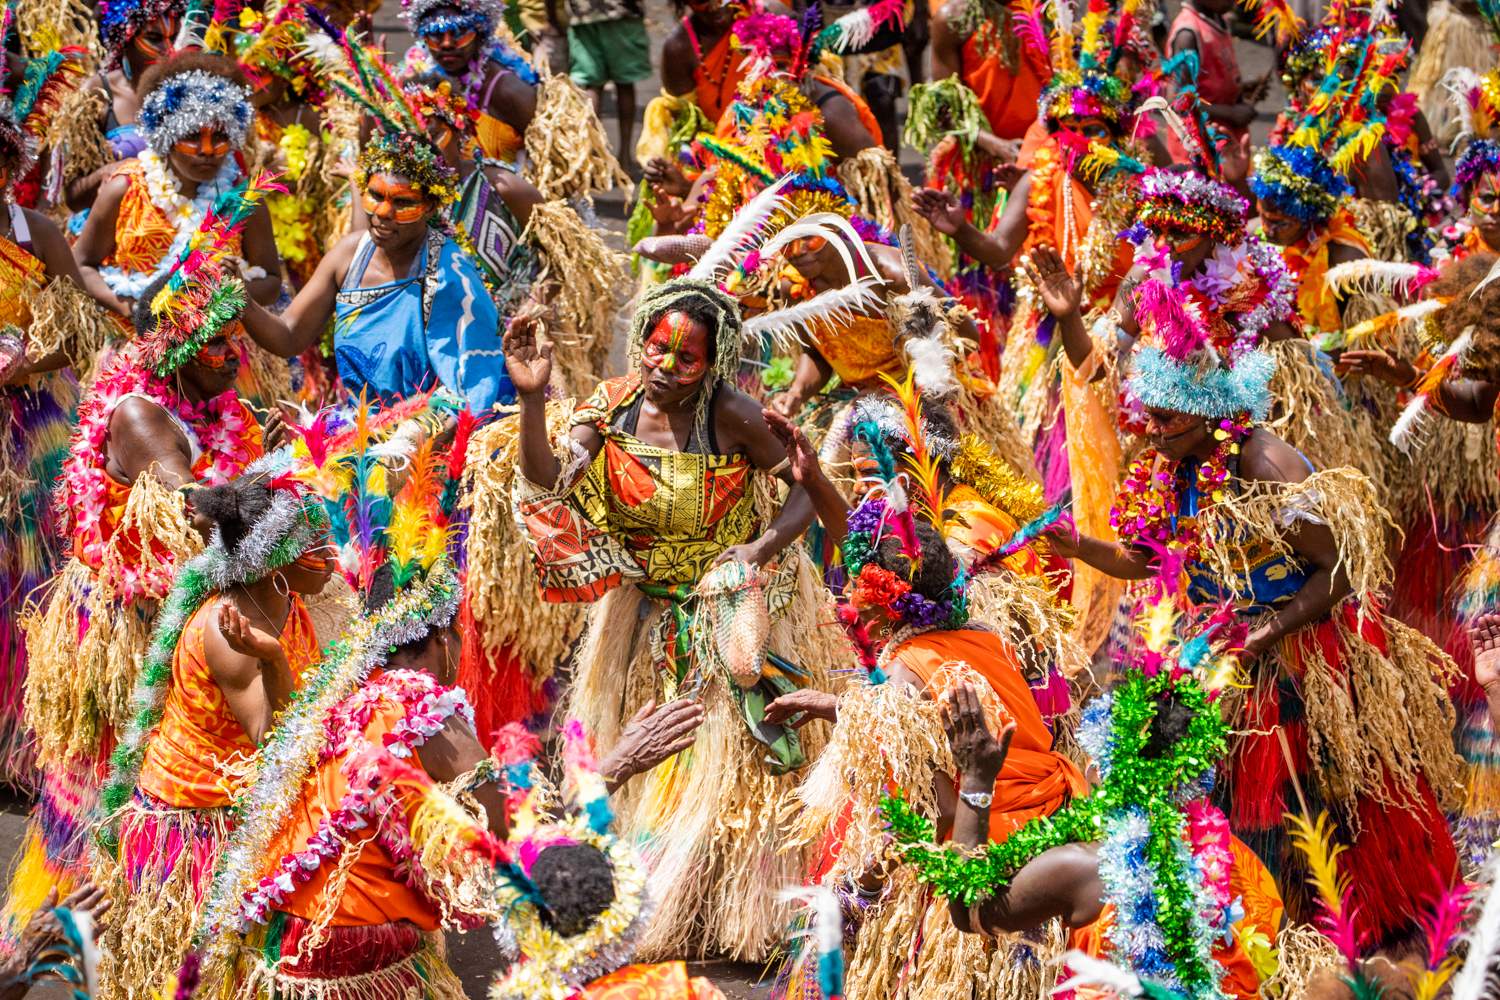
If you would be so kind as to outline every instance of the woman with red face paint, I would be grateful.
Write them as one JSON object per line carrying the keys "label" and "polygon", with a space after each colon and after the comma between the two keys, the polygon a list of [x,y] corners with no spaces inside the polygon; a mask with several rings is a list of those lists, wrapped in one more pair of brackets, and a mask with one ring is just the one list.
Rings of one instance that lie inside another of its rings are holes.
{"label": "woman with red face paint", "polygon": [[[204,53],[186,53],[156,65],[141,80],[141,122],[149,145],[136,158],[121,165],[104,185],[73,250],[88,288],[100,303],[127,321],[143,289],[175,262],[180,251],[217,200],[244,179],[237,152],[243,147],[253,116],[249,92],[237,68],[222,57]],[[273,302],[280,293],[280,264],[268,211],[261,205],[251,214],[241,236],[233,238],[234,254],[244,258],[243,272],[252,297],[263,304]]]}
{"label": "woman with red face paint", "polygon": [[[641,951],[650,960],[697,952],[759,961],[775,946],[787,912],[775,889],[803,871],[800,852],[784,850],[776,816],[789,805],[797,769],[809,758],[818,737],[765,719],[765,704],[815,680],[838,659],[834,637],[816,626],[820,588],[811,564],[793,544],[812,519],[811,502],[786,471],[785,452],[767,425],[760,405],[733,387],[742,349],[738,304],[712,281],[683,277],[646,291],[629,334],[634,367],[630,375],[606,381],[571,416],[569,430],[552,440],[543,396],[552,370],[551,352],[530,323],[514,322],[504,339],[507,364],[520,399],[519,462],[514,506],[528,533],[544,600],[593,603],[565,711],[593,730],[603,750],[613,746],[627,720],[648,701],[688,692],[703,700],[705,717],[690,755],[652,770],[644,788],[614,802],[623,836],[647,846],[659,903]],[[711,621],[730,617],[763,639],[738,646],[726,621],[721,643]],[[778,512],[763,489],[774,478],[790,490]],[[727,596],[720,581],[738,581]]]}
{"label": "woman with red face paint", "polygon": [[138,121],[142,96],[139,89],[147,69],[171,56],[186,4],[185,0],[104,0],[98,6],[98,28],[105,55],[103,71],[76,98],[66,103],[58,113],[69,136],[65,141],[68,153],[62,164],[67,206],[77,213],[71,229],[77,234],[102,185],[113,173],[119,162],[138,156],[147,146],[147,139]]}
{"label": "woman with red face paint", "polygon": [[[1371,950],[1397,943],[1414,930],[1426,899],[1455,876],[1457,858],[1439,803],[1451,805],[1460,792],[1458,759],[1452,748],[1453,711],[1442,683],[1454,668],[1451,660],[1421,634],[1382,613],[1378,593],[1389,583],[1389,520],[1368,478],[1350,467],[1315,471],[1299,452],[1262,425],[1272,409],[1271,379],[1276,363],[1259,345],[1293,307],[1283,261],[1274,249],[1252,242],[1241,251],[1237,269],[1218,250],[1243,223],[1246,206],[1232,191],[1195,173],[1155,172],[1142,178],[1137,278],[1124,293],[1135,339],[1124,384],[1126,412],[1138,412],[1148,447],[1128,468],[1109,519],[1117,539],[1102,539],[1060,528],[1054,535],[1062,552],[1121,579],[1145,579],[1161,562],[1181,567],[1195,603],[1233,602],[1250,627],[1241,662],[1250,674],[1250,691],[1230,725],[1241,733],[1223,769],[1220,787],[1231,827],[1275,873],[1293,922],[1311,920],[1311,902],[1282,818],[1308,802],[1312,816],[1327,807],[1348,851],[1338,861],[1353,886],[1357,926]],[[1055,259],[1033,258],[1038,285],[1054,307],[1077,299],[1071,281]],[[1065,337],[1077,316],[1056,307]]]}
{"label": "woman with red face paint", "polygon": [[180,956],[164,943],[186,941],[192,934],[210,874],[232,823],[231,795],[241,771],[318,656],[320,644],[303,597],[320,593],[335,567],[322,501],[293,486],[276,486],[264,472],[194,492],[194,511],[213,525],[211,545],[180,571],[158,617],[144,669],[131,700],[137,714],[113,755],[111,773],[101,796],[106,848],[95,855],[94,879],[107,888],[119,918],[110,925],[100,979],[106,997],[148,997],[168,979]]}

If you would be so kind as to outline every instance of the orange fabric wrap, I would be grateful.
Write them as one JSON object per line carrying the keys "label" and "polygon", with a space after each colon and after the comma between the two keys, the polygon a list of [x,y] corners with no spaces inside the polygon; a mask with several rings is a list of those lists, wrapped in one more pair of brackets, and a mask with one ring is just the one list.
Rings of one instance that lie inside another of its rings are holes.
{"label": "orange fabric wrap", "polygon": [[814,346],[844,384],[856,387],[877,383],[879,374],[883,372],[898,377],[904,373],[905,363],[897,352],[887,318],[857,314],[834,324],[820,319],[812,325]]}
{"label": "orange fabric wrap", "polygon": [[1045,79],[1026,52],[1021,53],[1014,73],[1007,69],[997,53],[984,53],[986,44],[982,39],[983,32],[977,32],[964,41],[961,51],[960,78],[977,96],[992,133],[1003,139],[1021,139],[1038,117],[1038,101]]}
{"label": "orange fabric wrap", "polygon": [[1337,243],[1356,248],[1368,255],[1371,249],[1368,242],[1355,226],[1351,213],[1344,207],[1335,212],[1320,232],[1310,233],[1299,243],[1282,248],[1283,257],[1297,282],[1297,310],[1308,334],[1337,331],[1343,327],[1336,296],[1324,281],[1329,265],[1329,251],[1332,244]]}
{"label": "orange fabric wrap", "polygon": [[42,261],[10,240],[0,236],[0,324],[12,324],[24,330],[31,326],[32,316],[29,302],[47,283],[46,267]]}
{"label": "orange fabric wrap", "polygon": [[723,1000],[723,994],[706,978],[689,976],[684,961],[676,961],[656,964],[639,964],[626,966],[596,980],[582,989],[582,1000]]}
{"label": "orange fabric wrap", "polygon": [[[140,788],[166,805],[178,808],[209,808],[227,806],[231,800],[231,781],[223,765],[244,763],[256,750],[234,715],[207,661],[205,644],[208,629],[216,627],[217,596],[196,610],[183,632],[173,656],[172,678],[160,723],[147,748],[139,778]],[[311,617],[300,597],[293,594],[290,613],[280,638],[296,683],[317,658],[319,651]]]}
{"label": "orange fabric wrap", "polygon": [[[1013,537],[1020,524],[1012,515],[988,503],[971,486],[959,484],[947,493],[944,505],[945,533],[948,538],[974,551],[980,559],[999,549]],[[1026,546],[1001,561],[1001,565],[1018,574],[1030,576],[1042,576],[1058,571],[1067,572],[1067,562],[1058,557],[1042,558],[1032,546]]]}
{"label": "orange fabric wrap", "polygon": [[[119,206],[115,228],[115,249],[102,263],[137,272],[152,272],[160,265],[176,238],[176,227],[152,202],[140,160],[130,159],[117,166],[113,176],[125,176],[129,183]],[[235,234],[230,241],[230,252],[236,256],[241,255],[240,236]]]}
{"label": "orange fabric wrap", "polygon": [[[394,858],[374,840],[378,828],[373,824],[365,828],[356,860],[350,865],[329,925],[333,926],[367,926],[407,920],[426,932],[440,927],[440,916],[425,897],[396,878]],[[338,808],[350,788],[340,769],[348,757],[341,756],[319,763],[290,809],[289,818],[266,855],[270,860],[304,849],[323,817]],[[326,907],[330,876],[338,867],[332,862],[321,865],[307,882],[299,886],[278,909],[308,920],[316,920]],[[378,747],[405,715],[403,707],[386,700],[379,702],[365,730],[366,743]],[[414,756],[406,762],[420,768],[420,761]],[[378,678],[379,671],[371,674],[371,680]],[[415,801],[406,808],[415,809]]]}
{"label": "orange fabric wrap", "polygon": [[845,83],[829,76],[815,75],[814,79],[818,82],[830,87],[849,100],[854,106],[861,123],[873,139],[874,144],[879,145],[883,143],[883,134],[878,122],[866,101]]}
{"label": "orange fabric wrap", "polygon": [[485,157],[513,164],[524,147],[524,137],[508,123],[487,113],[481,113],[477,122],[477,138]]}
{"label": "orange fabric wrap", "polygon": [[710,50],[701,54],[700,60],[694,71],[696,102],[709,121],[717,122],[734,99],[735,94],[745,75],[742,65],[745,54],[733,50],[731,44],[732,32],[726,30]]}
{"label": "orange fabric wrap", "polygon": [[976,670],[987,682],[1017,726],[1007,758],[995,786],[990,818],[990,840],[1000,843],[1031,818],[1052,814],[1072,797],[1087,794],[1088,785],[1079,769],[1067,758],[1052,750],[1053,739],[1043,720],[1011,648],[999,636],[984,630],[930,632],[916,636],[900,648],[893,658],[919,678],[931,697],[941,697],[946,664],[961,662]]}

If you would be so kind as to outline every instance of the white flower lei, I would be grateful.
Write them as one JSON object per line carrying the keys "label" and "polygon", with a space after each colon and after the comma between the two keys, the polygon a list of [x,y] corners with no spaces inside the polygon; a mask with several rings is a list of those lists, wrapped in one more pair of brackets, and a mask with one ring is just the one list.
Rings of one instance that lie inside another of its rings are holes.
{"label": "white flower lei", "polygon": [[233,156],[226,157],[214,179],[201,185],[191,200],[180,193],[178,181],[163,157],[147,147],[137,156],[150,201],[177,230],[170,248],[151,272],[129,271],[114,265],[99,267],[98,271],[112,291],[123,297],[138,298],[153,281],[176,261],[186,243],[221,194],[233,188],[240,179],[240,167]]}

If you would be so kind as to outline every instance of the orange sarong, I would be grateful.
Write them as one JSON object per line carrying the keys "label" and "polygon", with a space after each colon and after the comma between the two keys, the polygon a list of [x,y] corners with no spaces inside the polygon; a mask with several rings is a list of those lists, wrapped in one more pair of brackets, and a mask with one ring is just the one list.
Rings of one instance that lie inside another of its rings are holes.
{"label": "orange sarong", "polygon": [[689,976],[684,961],[629,965],[593,981],[582,989],[582,1000],[723,1000],[723,994],[706,978]]}
{"label": "orange sarong", "polygon": [[[1076,765],[1052,749],[1053,737],[1045,724],[1012,649],[995,633],[975,630],[929,632],[912,638],[896,652],[894,659],[917,676],[932,697],[939,697],[950,676],[943,668],[955,663],[966,664],[980,674],[1017,725],[1008,755],[994,789],[989,832],[991,841],[1001,842],[1030,819],[1054,813],[1072,797],[1087,794],[1088,784]],[[991,718],[990,725],[997,728],[1000,720]]]}

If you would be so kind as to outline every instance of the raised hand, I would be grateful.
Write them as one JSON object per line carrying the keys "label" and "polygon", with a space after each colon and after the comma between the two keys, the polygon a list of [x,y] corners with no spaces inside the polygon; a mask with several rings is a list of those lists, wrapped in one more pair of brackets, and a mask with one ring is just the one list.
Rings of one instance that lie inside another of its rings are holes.
{"label": "raised hand", "polygon": [[540,327],[539,310],[523,309],[509,323],[502,339],[507,371],[518,394],[534,396],[544,392],[549,382],[552,370],[552,345],[539,342],[538,333]]}
{"label": "raised hand", "polygon": [[769,428],[785,448],[790,472],[796,482],[805,485],[821,473],[817,452],[802,429],[780,412],[772,409],[764,409],[763,415]]}
{"label": "raised hand", "polygon": [[691,189],[691,183],[676,163],[661,157],[653,157],[643,166],[643,177],[658,197],[666,196],[680,199],[686,197]]}
{"label": "raised hand", "polygon": [[1081,299],[1081,290],[1077,282],[1069,272],[1057,251],[1049,246],[1040,246],[1021,258],[1021,262],[1038,290],[1044,306],[1052,315],[1060,319],[1077,313]]}
{"label": "raised hand", "polygon": [[955,236],[966,222],[964,210],[957,197],[948,191],[922,187],[913,193],[913,209],[930,223],[939,233],[951,237]]}
{"label": "raised hand", "polygon": [[961,785],[972,785],[977,790],[990,790],[1003,767],[1016,727],[1015,720],[1008,720],[998,739],[989,730],[979,696],[972,683],[965,681],[948,691],[942,706],[943,723],[958,771]]}
{"label": "raised hand", "polygon": [[219,631],[234,652],[265,662],[273,662],[284,655],[277,637],[253,626],[248,619],[227,602],[220,605],[217,618]]}
{"label": "raised hand", "polygon": [[1474,651],[1476,680],[1486,692],[1492,703],[1500,702],[1500,614],[1486,613],[1477,618],[1469,627],[1469,634]]}
{"label": "raised hand", "polygon": [[1397,387],[1408,387],[1415,382],[1419,374],[1414,365],[1404,359],[1393,356],[1383,350],[1349,350],[1341,353],[1335,364],[1335,370],[1341,375],[1366,376]]}

